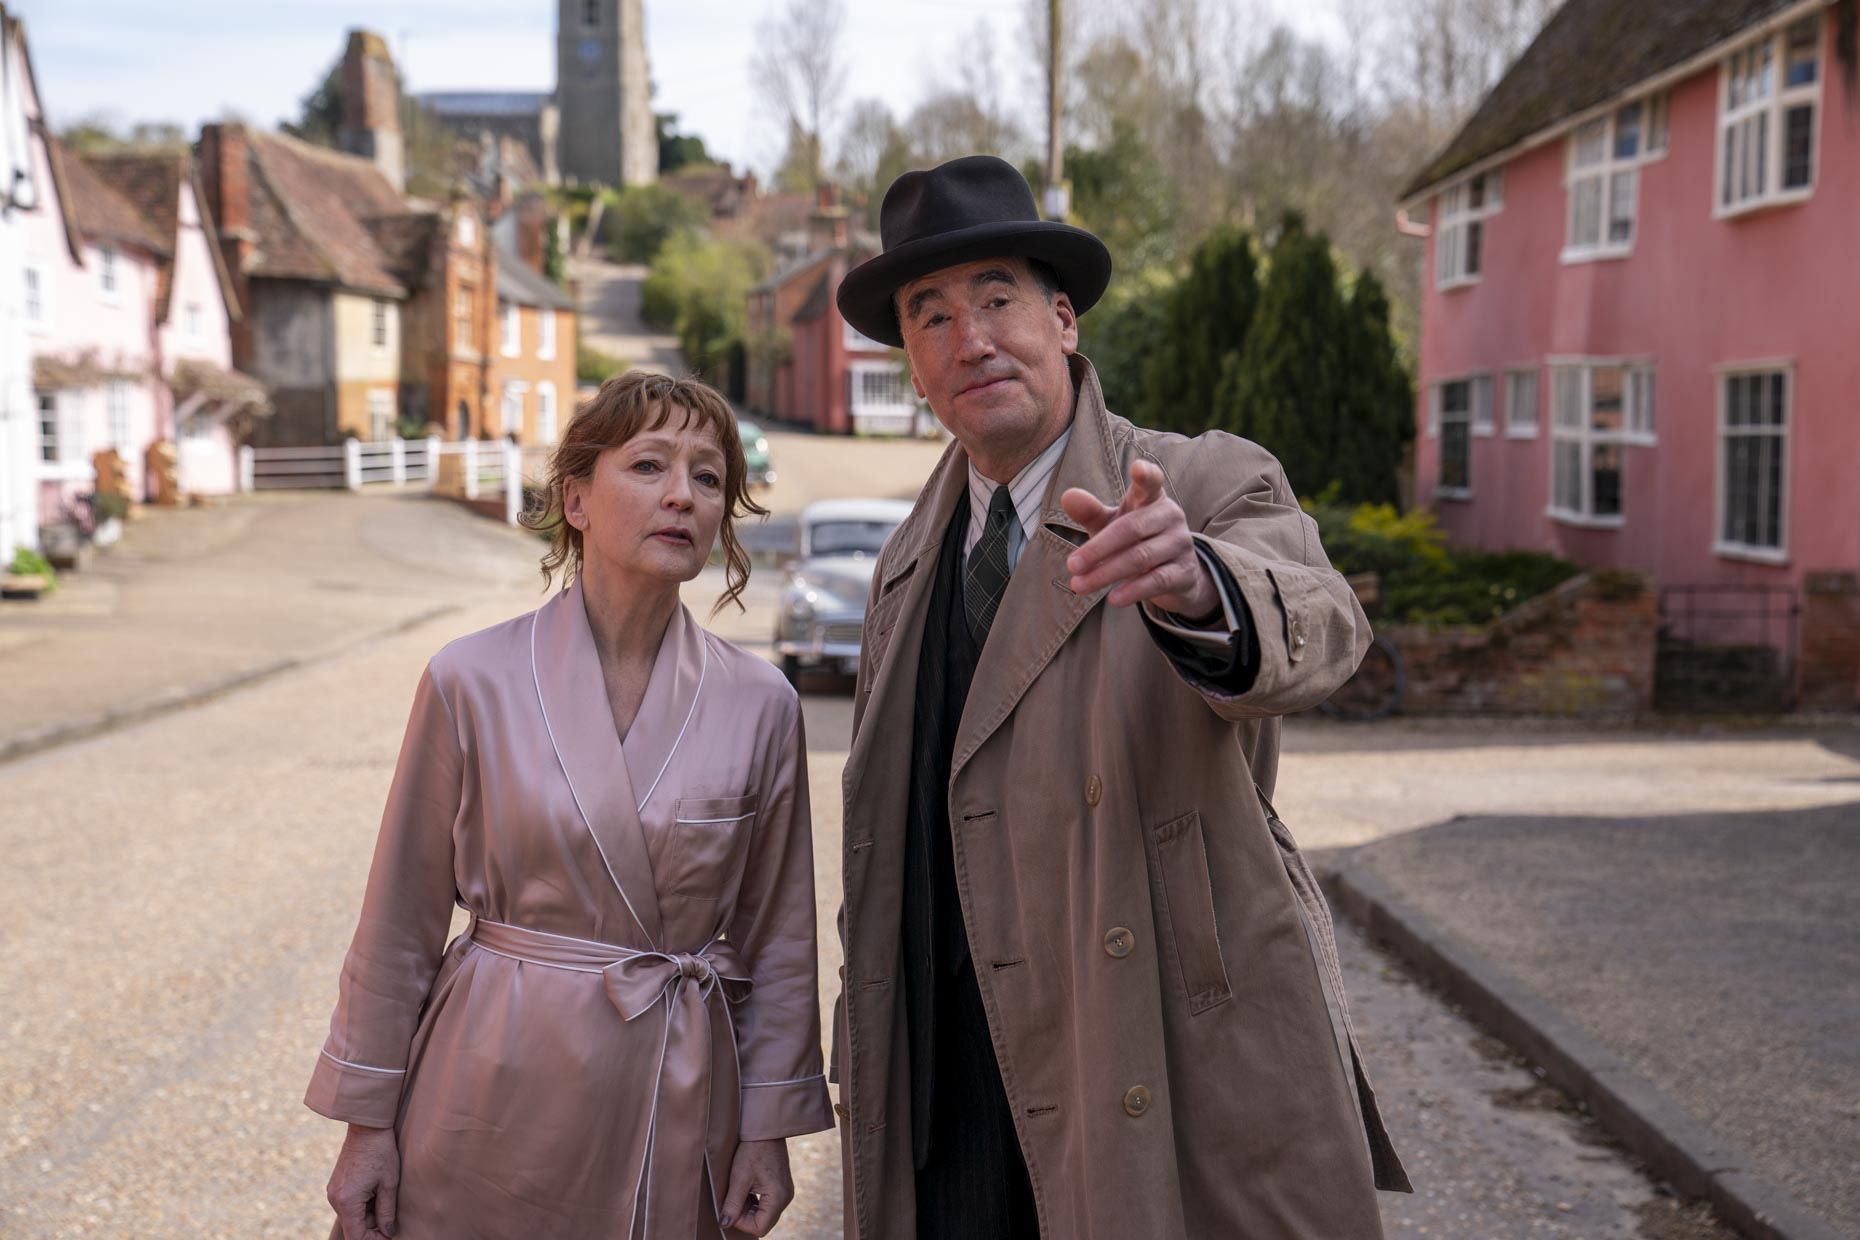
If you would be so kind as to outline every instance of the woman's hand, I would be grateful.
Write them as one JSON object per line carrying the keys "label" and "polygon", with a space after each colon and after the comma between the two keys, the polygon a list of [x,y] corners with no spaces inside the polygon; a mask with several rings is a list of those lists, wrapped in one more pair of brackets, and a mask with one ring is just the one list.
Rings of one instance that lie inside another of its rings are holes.
{"label": "woman's hand", "polygon": [[[395,1235],[396,1226],[399,1159],[393,1129],[350,1125],[326,1191],[328,1200],[338,1215],[343,1240],[382,1240]],[[787,1166],[784,1158],[782,1168],[785,1180]]]}
{"label": "woman's hand", "polygon": [[729,1187],[723,1203],[720,1224],[726,1228],[733,1227],[754,1237],[767,1236],[794,1195],[785,1138],[739,1143],[730,1171]]}

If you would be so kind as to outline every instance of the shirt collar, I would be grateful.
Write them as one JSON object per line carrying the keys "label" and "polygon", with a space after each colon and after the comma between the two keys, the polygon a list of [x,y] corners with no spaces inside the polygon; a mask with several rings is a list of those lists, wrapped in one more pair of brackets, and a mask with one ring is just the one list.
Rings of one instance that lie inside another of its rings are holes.
{"label": "shirt collar", "polygon": [[[1072,433],[1070,422],[1062,433],[1007,483],[1024,536],[1030,542],[1040,521],[1045,492]],[[968,464],[970,519],[969,543],[973,543],[985,524],[987,509],[998,484],[982,475],[971,460]]]}

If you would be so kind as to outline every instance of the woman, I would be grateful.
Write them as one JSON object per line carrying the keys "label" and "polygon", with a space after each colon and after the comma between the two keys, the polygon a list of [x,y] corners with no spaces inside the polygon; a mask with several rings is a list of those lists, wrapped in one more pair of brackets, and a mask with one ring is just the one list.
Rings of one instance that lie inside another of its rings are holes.
{"label": "woman", "polygon": [[[721,528],[728,568],[725,601],[738,601],[749,570],[732,518],[762,510],[746,497],[745,460],[731,409],[703,384],[636,371],[612,380],[574,417],[554,457],[544,527],[554,531],[543,577],[563,569],[567,586],[535,612],[454,641],[431,660],[418,686],[329,1036],[305,1098],[312,1110],[351,1125],[328,1190],[343,1240],[693,1239],[729,1229],[763,1236],[792,1196],[784,1139],[833,1125],[821,1064],[809,807],[799,700],[772,665],[703,631],[679,601],[679,585],[698,575]],[[454,901],[472,913],[470,929],[444,947]]]}

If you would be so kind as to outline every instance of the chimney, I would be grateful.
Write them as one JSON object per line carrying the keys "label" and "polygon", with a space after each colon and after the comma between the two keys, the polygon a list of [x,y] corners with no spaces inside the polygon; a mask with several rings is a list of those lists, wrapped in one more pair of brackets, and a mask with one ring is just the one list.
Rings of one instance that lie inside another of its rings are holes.
{"label": "chimney", "polygon": [[241,124],[234,122],[205,124],[201,134],[198,162],[207,213],[211,218],[241,312],[240,320],[231,325],[234,365],[250,366],[252,354],[250,303],[246,272],[255,242],[250,215],[250,159],[247,133]]}
{"label": "chimney", "polygon": [[338,141],[342,150],[372,160],[397,191],[404,189],[405,175],[404,142],[400,122],[400,96],[398,75],[384,39],[373,32],[357,28],[349,33],[342,66],[343,96],[343,117]]}
{"label": "chimney", "polygon": [[818,252],[824,249],[845,249],[849,239],[849,221],[847,209],[841,204],[839,185],[826,181],[817,187],[815,211],[809,216],[808,233],[808,252]]}
{"label": "chimney", "polygon": [[540,273],[545,265],[545,232],[549,225],[547,201],[539,194],[530,193],[518,198],[516,206],[516,221],[517,255],[525,265]]}

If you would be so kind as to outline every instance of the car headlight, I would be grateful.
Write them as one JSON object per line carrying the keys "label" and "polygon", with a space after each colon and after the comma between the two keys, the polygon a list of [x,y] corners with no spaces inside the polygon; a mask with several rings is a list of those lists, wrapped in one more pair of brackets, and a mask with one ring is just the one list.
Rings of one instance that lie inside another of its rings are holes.
{"label": "car headlight", "polygon": [[790,595],[786,601],[784,609],[788,619],[797,623],[806,623],[812,620],[815,614],[815,605],[820,597],[812,589]]}

